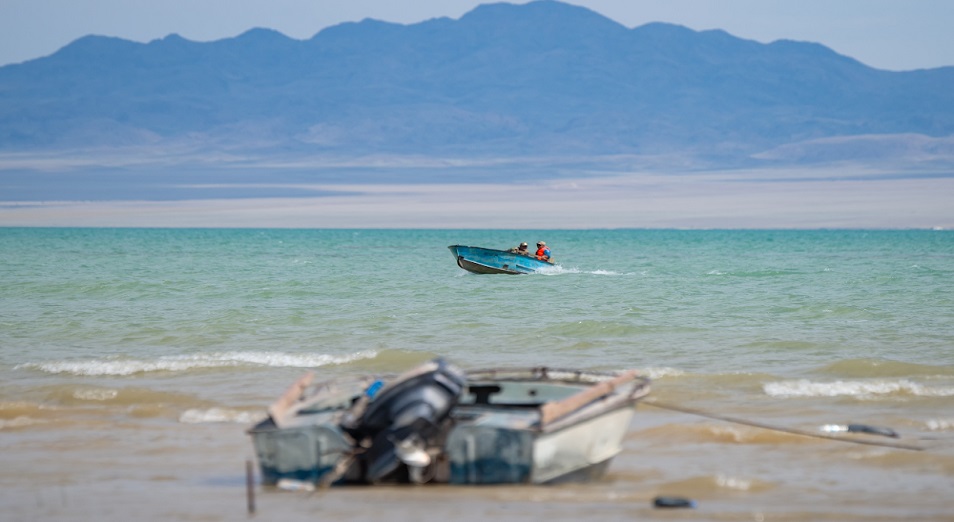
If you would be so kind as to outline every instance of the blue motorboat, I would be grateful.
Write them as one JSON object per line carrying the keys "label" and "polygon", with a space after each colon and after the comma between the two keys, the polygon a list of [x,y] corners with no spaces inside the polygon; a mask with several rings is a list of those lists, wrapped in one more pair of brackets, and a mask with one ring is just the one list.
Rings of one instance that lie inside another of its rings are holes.
{"label": "blue motorboat", "polygon": [[524,274],[536,272],[541,269],[555,266],[552,262],[539,259],[531,255],[520,254],[509,251],[462,245],[452,245],[448,247],[456,259],[459,267],[470,272],[482,274]]}

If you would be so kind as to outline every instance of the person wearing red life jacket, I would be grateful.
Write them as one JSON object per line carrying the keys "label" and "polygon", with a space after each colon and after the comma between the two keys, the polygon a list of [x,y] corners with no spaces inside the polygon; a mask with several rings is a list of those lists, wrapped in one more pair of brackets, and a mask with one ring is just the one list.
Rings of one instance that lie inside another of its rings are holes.
{"label": "person wearing red life jacket", "polygon": [[539,241],[537,244],[537,248],[536,257],[541,260],[546,261],[550,261],[551,252],[544,241]]}

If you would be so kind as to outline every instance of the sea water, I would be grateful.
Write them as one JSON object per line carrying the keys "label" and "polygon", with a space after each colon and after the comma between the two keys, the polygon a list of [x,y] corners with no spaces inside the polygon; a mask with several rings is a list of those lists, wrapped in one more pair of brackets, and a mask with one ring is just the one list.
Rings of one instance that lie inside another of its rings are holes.
{"label": "sea water", "polygon": [[[634,368],[653,378],[652,399],[696,414],[642,405],[607,476],[597,483],[538,487],[341,488],[310,494],[258,489],[257,509],[263,518],[318,517],[345,519],[650,519],[655,517],[742,520],[951,520],[954,503],[954,231],[404,230],[64,229],[0,228],[0,503],[6,520],[230,520],[245,517],[245,462],[254,457],[246,430],[298,375],[310,370],[322,377],[402,370],[440,355],[465,368],[529,366],[615,370]],[[448,244],[504,248],[540,240],[551,246],[557,266],[542,273],[516,276],[470,274],[457,267]],[[653,496],[681,495],[694,500],[696,508],[681,515],[653,509]],[[898,439],[840,432],[850,422],[887,427],[902,435]],[[765,426],[902,445],[895,448],[818,439]]]}

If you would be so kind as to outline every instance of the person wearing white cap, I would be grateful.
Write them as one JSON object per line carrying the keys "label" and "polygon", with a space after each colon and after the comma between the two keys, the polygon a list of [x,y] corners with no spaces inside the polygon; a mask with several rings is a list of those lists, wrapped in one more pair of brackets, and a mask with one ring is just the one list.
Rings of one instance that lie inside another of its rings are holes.
{"label": "person wearing white cap", "polygon": [[537,248],[536,257],[541,260],[549,261],[551,254],[551,252],[544,241],[539,241],[537,244]]}

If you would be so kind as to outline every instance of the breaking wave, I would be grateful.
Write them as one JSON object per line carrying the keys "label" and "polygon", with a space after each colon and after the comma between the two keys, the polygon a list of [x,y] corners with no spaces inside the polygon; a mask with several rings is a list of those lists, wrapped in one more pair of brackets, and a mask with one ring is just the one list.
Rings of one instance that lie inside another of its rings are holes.
{"label": "breaking wave", "polygon": [[852,381],[815,382],[803,379],[799,380],[768,383],[763,386],[763,390],[768,396],[785,398],[806,397],[828,397],[849,396],[863,399],[895,395],[908,395],[926,397],[943,397],[954,396],[954,387],[931,387],[904,379],[898,380]]}
{"label": "breaking wave", "polygon": [[199,369],[210,369],[228,367],[253,366],[307,368],[345,364],[364,359],[372,359],[378,355],[376,351],[363,351],[348,355],[302,354],[279,352],[224,352],[170,356],[165,356],[150,360],[112,358],[84,361],[55,361],[39,363],[29,363],[18,365],[14,369],[33,369],[56,374],[62,373],[85,376],[124,376],[152,372],[181,372]]}
{"label": "breaking wave", "polygon": [[666,377],[682,376],[687,375],[685,371],[676,368],[666,367],[649,367],[642,370],[640,373],[654,380]]}

